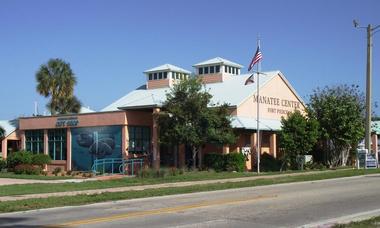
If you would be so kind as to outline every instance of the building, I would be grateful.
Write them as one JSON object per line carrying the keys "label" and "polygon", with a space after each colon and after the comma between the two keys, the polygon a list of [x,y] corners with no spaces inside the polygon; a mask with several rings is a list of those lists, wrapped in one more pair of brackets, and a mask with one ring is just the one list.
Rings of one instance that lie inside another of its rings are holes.
{"label": "building", "polygon": [[[151,156],[154,165],[177,166],[182,167],[188,164],[191,157],[191,151],[184,145],[180,145],[177,149],[158,144],[158,126],[153,114],[160,112],[167,93],[173,85],[191,76],[191,72],[170,64],[166,64],[144,71],[146,84],[128,93],[98,112],[94,112],[71,115],[25,117],[18,119],[18,124],[13,130],[13,138],[7,137],[5,143],[18,139],[18,146],[31,152],[49,154],[53,160],[52,164],[48,166],[49,171],[59,166],[66,170],[89,170],[94,159],[107,158],[127,158],[145,156]],[[236,145],[205,145],[204,153],[215,152],[222,153],[241,152],[242,147],[250,147],[254,153],[257,138],[256,129],[256,104],[260,103],[260,130],[262,130],[261,153],[269,153],[275,157],[279,154],[278,139],[276,133],[281,127],[280,119],[296,109],[303,111],[305,107],[301,98],[280,71],[264,72],[260,77],[260,96],[257,96],[257,74],[252,84],[244,85],[250,74],[241,74],[241,65],[225,59],[218,57],[193,65],[196,78],[200,77],[206,88],[213,96],[212,100],[214,104],[228,102],[232,119],[232,124],[239,136]],[[248,155],[246,165],[248,170],[252,170],[255,154]],[[2,156],[7,158],[8,146],[3,145]]]}

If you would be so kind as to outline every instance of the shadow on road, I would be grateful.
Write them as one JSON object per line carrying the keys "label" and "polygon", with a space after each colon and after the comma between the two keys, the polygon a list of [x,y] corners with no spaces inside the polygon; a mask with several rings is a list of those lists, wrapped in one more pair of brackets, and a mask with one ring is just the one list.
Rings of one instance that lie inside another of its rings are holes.
{"label": "shadow on road", "polygon": [[35,228],[39,227],[52,228],[56,228],[52,226],[30,225],[24,225],[26,224],[30,222],[30,221],[34,219],[30,217],[25,217],[21,218],[17,217],[18,218],[12,217],[0,217],[0,227],[3,228]]}

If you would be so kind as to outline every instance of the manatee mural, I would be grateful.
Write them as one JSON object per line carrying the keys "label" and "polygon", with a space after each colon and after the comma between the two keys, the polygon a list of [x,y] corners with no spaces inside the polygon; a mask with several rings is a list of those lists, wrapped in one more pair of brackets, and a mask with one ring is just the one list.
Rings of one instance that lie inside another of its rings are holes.
{"label": "manatee mural", "polygon": [[72,170],[81,171],[89,171],[95,159],[112,158],[121,158],[121,139],[121,126],[108,126],[104,127],[78,128],[71,128],[72,140]]}

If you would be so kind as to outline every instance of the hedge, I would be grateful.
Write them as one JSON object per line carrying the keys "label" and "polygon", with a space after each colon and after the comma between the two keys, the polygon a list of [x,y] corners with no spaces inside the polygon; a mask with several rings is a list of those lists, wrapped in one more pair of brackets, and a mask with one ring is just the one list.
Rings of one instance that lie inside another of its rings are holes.
{"label": "hedge", "polygon": [[245,171],[245,163],[246,161],[244,155],[241,153],[233,153],[225,154],[213,153],[209,153],[205,155],[204,160],[205,167],[213,169],[218,172],[223,171],[236,171],[241,172]]}

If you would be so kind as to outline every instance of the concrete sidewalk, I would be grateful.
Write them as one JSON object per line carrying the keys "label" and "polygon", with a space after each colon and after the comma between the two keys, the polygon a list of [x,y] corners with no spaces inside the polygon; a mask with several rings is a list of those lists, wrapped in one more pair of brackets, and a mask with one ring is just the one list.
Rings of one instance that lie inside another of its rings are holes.
{"label": "concrete sidewalk", "polygon": [[[279,177],[300,176],[320,173],[329,172],[337,172],[332,170],[326,171],[315,171],[300,173],[283,174],[269,175],[257,176],[236,178],[222,179],[207,180],[199,181],[175,182],[169,183],[156,184],[148,185],[142,185],[121,187],[107,188],[102,189],[82,190],[78,191],[58,192],[49,193],[33,194],[20,195],[10,196],[4,196],[0,197],[0,202],[9,201],[21,200],[25,199],[38,198],[46,198],[54,196],[71,196],[83,194],[88,195],[99,194],[107,192],[114,192],[135,191],[139,191],[148,189],[152,189],[172,187],[184,187],[189,186],[210,184],[221,183],[227,183],[247,181],[261,179],[267,179]],[[50,183],[54,183],[58,181],[50,181]],[[61,179],[59,183],[63,183]]]}

